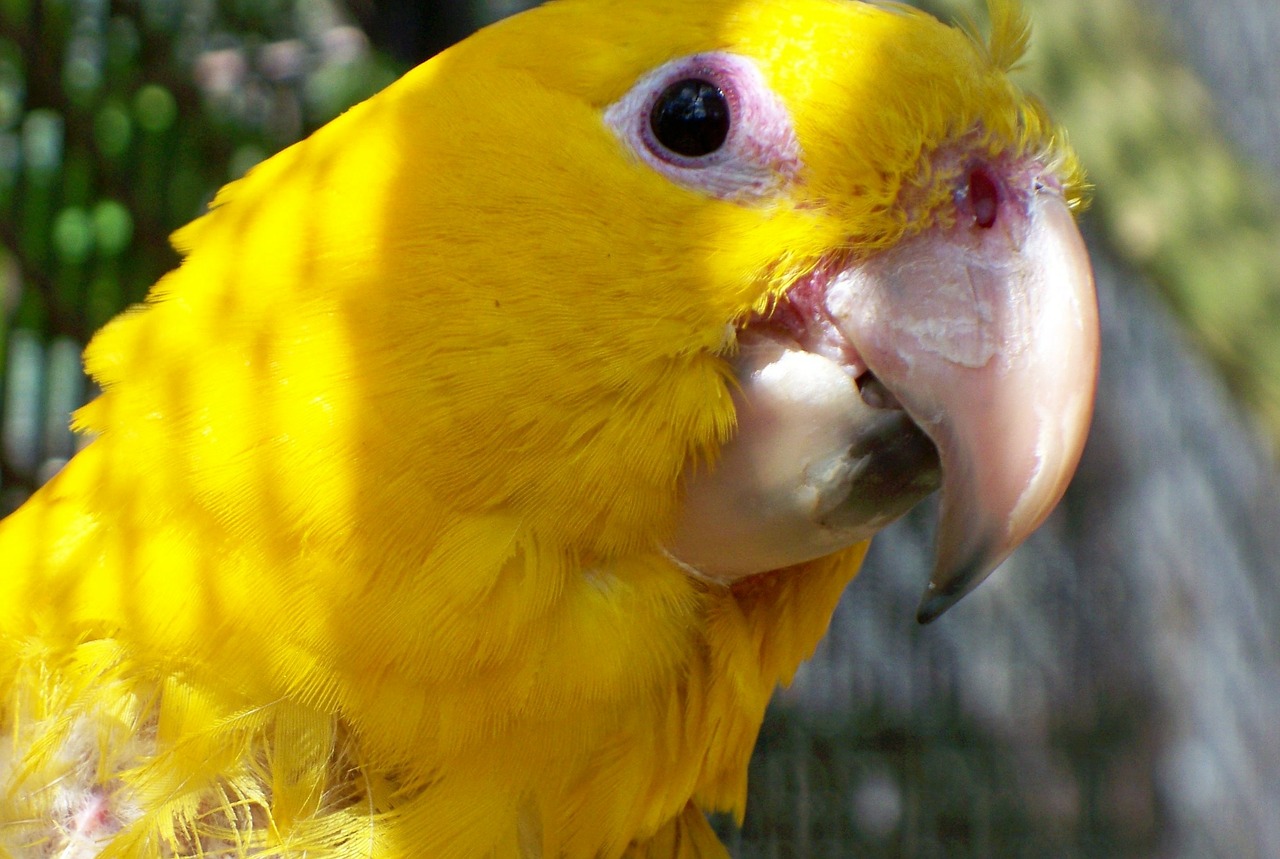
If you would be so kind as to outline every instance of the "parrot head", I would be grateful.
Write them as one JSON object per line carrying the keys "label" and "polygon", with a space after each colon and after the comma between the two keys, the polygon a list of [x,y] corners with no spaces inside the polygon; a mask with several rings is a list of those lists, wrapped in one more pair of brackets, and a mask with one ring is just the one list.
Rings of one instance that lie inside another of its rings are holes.
{"label": "parrot head", "polygon": [[865,539],[941,485],[942,505],[933,573],[917,616],[923,623],[935,618],[976,585],[1043,521],[1062,495],[1080,457],[1090,417],[1098,362],[1098,325],[1090,264],[1071,212],[1081,197],[1081,174],[1059,130],[1004,77],[1025,46],[1027,27],[1012,4],[992,4],[993,32],[990,44],[967,40],[910,9],[834,2],[790,19],[785,4],[739,4],[718,20],[726,48],[670,58],[644,74],[604,111],[605,121],[637,165],[701,199],[724,258],[764,250],[766,259],[732,272],[723,292],[748,283],[722,351],[733,371],[734,431],[711,464],[685,474],[683,502],[670,552],[698,574],[728,581],[809,561]]}
{"label": "parrot head", "polygon": [[1062,494],[1082,450],[1098,366],[1098,329],[1089,263],[1072,214],[1082,196],[1082,174],[1062,132],[1007,77],[1025,45],[1026,27],[1014,3],[992,2],[992,36],[985,42],[906,6],[845,0],[736,0],[617,2],[558,0],[473,35],[223,190],[209,213],[176,235],[185,263],[160,283],[144,311],[121,316],[90,345],[86,364],[106,391],[78,420],[139,452],[130,474],[166,475],[157,495],[189,494],[245,546],[329,548],[347,569],[418,565],[449,521],[499,512],[570,566],[606,567],[616,557],[657,552],[699,578],[729,582],[829,555],[862,541],[940,486],[943,495],[935,567],[919,616],[928,621],[972,588],[1043,520]]}

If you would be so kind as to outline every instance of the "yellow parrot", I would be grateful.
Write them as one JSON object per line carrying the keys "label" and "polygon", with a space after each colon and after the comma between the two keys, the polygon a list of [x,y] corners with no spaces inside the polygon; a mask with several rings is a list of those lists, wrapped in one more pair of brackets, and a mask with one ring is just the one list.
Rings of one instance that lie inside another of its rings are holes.
{"label": "yellow parrot", "polygon": [[208,213],[175,235],[184,262],[92,340],[85,364],[104,392],[75,418],[95,439],[0,528],[0,854],[11,857],[494,857],[724,857],[704,812],[744,814],[747,763],[771,692],[814,650],[874,531],[941,486],[937,561],[919,615],[929,621],[974,586],[1046,517],[1073,473],[1089,421],[1098,359],[1096,305],[1088,261],[1073,219],[1083,176],[1061,130],[1006,77],[1028,37],[1020,9],[995,1],[987,41],[902,5],[831,0],[556,0],[475,34],[225,188]]}

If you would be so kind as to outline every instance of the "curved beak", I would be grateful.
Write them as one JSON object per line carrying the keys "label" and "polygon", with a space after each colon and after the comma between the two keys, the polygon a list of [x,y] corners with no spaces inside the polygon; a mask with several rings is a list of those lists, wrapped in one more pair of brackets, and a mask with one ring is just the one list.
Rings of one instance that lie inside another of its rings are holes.
{"label": "curved beak", "polygon": [[942,469],[942,503],[932,575],[916,616],[923,624],[935,619],[976,586],[1041,524],[1062,496],[1079,461],[1091,416],[1099,359],[1099,332],[1092,274],[1085,246],[1068,208],[1057,192],[1038,185],[1002,199],[995,219],[930,227],[896,246],[850,267],[834,280],[827,294],[827,310],[876,376],[937,446]]}

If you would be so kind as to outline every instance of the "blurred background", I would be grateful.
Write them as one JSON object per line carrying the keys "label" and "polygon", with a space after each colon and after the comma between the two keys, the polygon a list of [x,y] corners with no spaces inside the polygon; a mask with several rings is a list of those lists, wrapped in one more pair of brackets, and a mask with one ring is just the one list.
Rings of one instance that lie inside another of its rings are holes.
{"label": "blurred background", "polygon": [[[915,626],[914,609],[928,569],[933,511],[928,504],[879,537],[816,657],[774,702],[754,761],[747,824],[717,821],[737,857],[1280,857],[1280,530],[1280,488],[1273,451],[1280,429],[1280,4],[1269,0],[1027,0],[1036,29],[1022,78],[1068,127],[1098,190],[1085,224],[1097,267],[1104,334],[1102,377],[1093,433],[1072,490],[1050,522],[979,590],[931,627]],[[166,235],[201,211],[218,187],[478,26],[529,5],[520,0],[0,0],[0,514],[13,508],[75,451],[67,414],[93,394],[78,362],[88,336],[177,262]],[[983,17],[967,0],[930,0],[929,8],[946,18]]]}

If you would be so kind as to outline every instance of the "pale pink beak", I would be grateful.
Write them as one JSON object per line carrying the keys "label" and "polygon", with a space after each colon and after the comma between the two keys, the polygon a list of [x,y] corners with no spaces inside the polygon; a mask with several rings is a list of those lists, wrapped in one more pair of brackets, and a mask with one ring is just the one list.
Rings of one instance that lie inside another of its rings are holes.
{"label": "pale pink beak", "polygon": [[1066,490],[1081,454],[1091,416],[1099,359],[1099,333],[1092,273],[1083,240],[1060,193],[1037,180],[1022,189],[1006,187],[998,176],[979,167],[980,187],[988,197],[979,218],[962,215],[954,226],[934,226],[840,273],[827,291],[827,311],[875,375],[938,447],[942,472],[942,506],[933,572],[917,615],[922,624],[936,618],[977,585],[1041,524]]}

